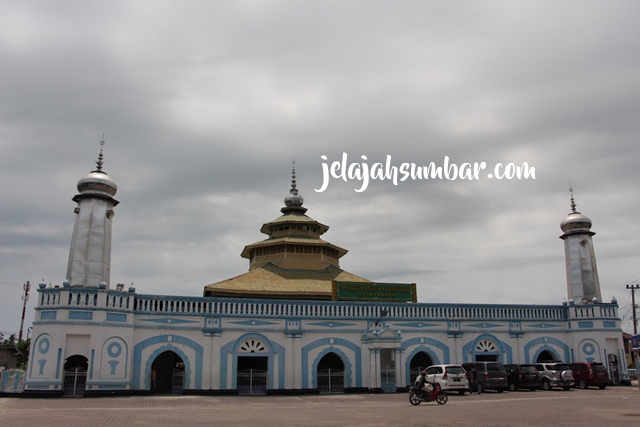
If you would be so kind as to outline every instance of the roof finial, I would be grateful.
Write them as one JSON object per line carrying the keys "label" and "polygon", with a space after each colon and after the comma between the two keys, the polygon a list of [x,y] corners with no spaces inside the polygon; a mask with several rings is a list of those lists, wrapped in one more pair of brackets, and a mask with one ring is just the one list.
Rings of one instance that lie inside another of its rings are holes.
{"label": "roof finial", "polygon": [[292,171],[291,188],[289,194],[285,199],[285,205],[288,207],[301,207],[303,203],[303,199],[298,193],[296,186],[295,162],[295,158],[292,161]]}
{"label": "roof finial", "polygon": [[573,195],[573,189],[570,182],[570,186],[571,202],[570,206],[571,204],[572,213],[577,213],[576,210],[576,206],[575,201]]}
{"label": "roof finial", "polygon": [[297,193],[296,185],[295,166],[295,159],[293,159],[292,162],[292,186],[291,191],[295,191]]}
{"label": "roof finial", "polygon": [[97,166],[97,171],[101,172],[102,171],[103,159],[103,148],[101,148],[105,145],[104,136],[104,132],[103,135],[101,142],[100,140],[100,145],[101,147],[98,159],[96,162]]}

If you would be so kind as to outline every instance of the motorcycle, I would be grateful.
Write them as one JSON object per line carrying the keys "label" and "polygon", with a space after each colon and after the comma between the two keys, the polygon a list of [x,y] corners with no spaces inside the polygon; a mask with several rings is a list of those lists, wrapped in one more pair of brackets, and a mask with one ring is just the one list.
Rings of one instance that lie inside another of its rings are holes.
{"label": "motorcycle", "polygon": [[438,383],[432,383],[433,388],[431,392],[427,392],[424,390],[411,386],[409,392],[409,400],[412,405],[418,405],[422,402],[430,402],[435,401],[439,404],[442,405],[446,404],[448,400],[448,396],[446,392],[442,391]]}

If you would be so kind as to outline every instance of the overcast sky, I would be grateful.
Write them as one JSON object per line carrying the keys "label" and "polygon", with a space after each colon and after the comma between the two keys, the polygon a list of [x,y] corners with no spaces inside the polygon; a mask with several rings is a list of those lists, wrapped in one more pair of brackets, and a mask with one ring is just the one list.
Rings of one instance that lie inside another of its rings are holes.
{"label": "overcast sky", "polygon": [[[624,285],[640,281],[639,209],[640,155],[640,4],[635,1],[217,1],[0,1],[0,330],[6,334],[19,331],[22,285],[28,279],[33,285],[25,329],[33,320],[37,282],[60,284],[65,280],[78,180],[94,169],[104,132],[105,171],[119,185],[113,228],[111,285],[133,283],[139,293],[200,296],[204,286],[248,271],[249,262],[239,256],[245,245],[267,238],[258,231],[263,223],[276,219],[290,188],[291,162],[295,157],[299,190],[310,217],[331,227],[324,239],[350,251],[341,260],[342,269],[375,281],[417,283],[419,302],[559,304],[567,297],[564,252],[559,224],[570,211],[568,186],[571,181],[579,211],[591,218],[603,300],[617,298],[626,321],[630,318],[630,296]],[[359,181],[332,180],[322,193],[322,155],[333,163],[345,153],[352,162],[383,162],[391,155],[392,163],[441,164],[447,155],[453,163],[522,163],[535,167],[535,180],[490,180],[484,170],[479,180],[374,181],[361,193]]]}

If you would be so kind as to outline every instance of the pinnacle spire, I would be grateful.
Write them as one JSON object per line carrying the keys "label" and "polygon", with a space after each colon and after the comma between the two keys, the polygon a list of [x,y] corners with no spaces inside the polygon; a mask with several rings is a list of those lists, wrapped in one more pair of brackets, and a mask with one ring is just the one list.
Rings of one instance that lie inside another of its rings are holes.
{"label": "pinnacle spire", "polygon": [[571,182],[570,185],[570,192],[571,196],[570,198],[571,202],[570,204],[572,211],[572,213],[578,213],[576,210],[576,205],[573,194],[573,189],[571,186]]}
{"label": "pinnacle spire", "polygon": [[295,159],[292,162],[292,171],[291,188],[288,196],[284,199],[286,207],[301,207],[304,201],[302,197],[298,193],[295,168]]}
{"label": "pinnacle spire", "polygon": [[104,135],[103,133],[103,137],[101,141],[100,140],[100,145],[101,147],[98,159],[96,162],[97,166],[97,171],[102,172],[102,167],[104,163],[103,158],[103,147],[105,143],[104,139]]}

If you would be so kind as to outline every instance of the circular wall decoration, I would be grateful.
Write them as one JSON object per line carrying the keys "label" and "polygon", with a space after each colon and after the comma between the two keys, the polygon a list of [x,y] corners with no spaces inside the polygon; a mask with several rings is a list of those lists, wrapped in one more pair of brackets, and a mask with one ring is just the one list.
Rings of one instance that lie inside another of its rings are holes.
{"label": "circular wall decoration", "polygon": [[41,354],[46,354],[48,351],[50,347],[50,343],[49,339],[45,338],[42,338],[38,344],[38,349]]}
{"label": "circular wall decoration", "polygon": [[107,351],[108,355],[113,358],[117,358],[122,352],[122,347],[119,343],[115,342],[113,342],[108,346]]}
{"label": "circular wall decoration", "polygon": [[589,343],[588,343],[584,345],[582,349],[585,354],[587,355],[591,355],[595,353],[595,348],[593,344]]}

